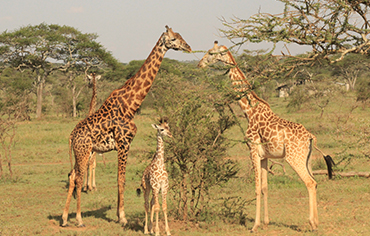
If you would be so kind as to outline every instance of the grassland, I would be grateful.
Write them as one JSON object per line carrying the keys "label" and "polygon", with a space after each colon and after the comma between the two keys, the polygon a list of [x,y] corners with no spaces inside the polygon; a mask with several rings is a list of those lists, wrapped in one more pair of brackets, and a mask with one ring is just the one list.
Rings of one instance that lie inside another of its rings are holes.
{"label": "grassland", "polygon": [[[149,109],[144,111],[134,119],[138,127],[138,132],[132,144],[128,161],[125,197],[125,211],[129,222],[126,228],[117,223],[116,211],[117,197],[117,152],[105,153],[106,162],[98,155],[97,178],[97,192],[82,194],[82,215],[86,227],[82,228],[75,227],[76,200],[72,200],[69,217],[70,226],[66,228],[59,227],[67,193],[67,173],[71,170],[68,155],[68,135],[79,120],[56,118],[48,118],[19,123],[17,133],[17,141],[13,148],[13,180],[7,176],[7,169],[4,168],[5,175],[0,181],[0,235],[143,235],[143,226],[144,216],[143,199],[136,196],[136,189],[139,185],[142,172],[148,162],[144,155],[155,148],[155,141],[147,134],[156,132],[149,126],[155,113]],[[270,223],[268,227],[261,227],[256,235],[370,235],[370,223],[369,219],[370,205],[370,179],[356,177],[352,178],[337,178],[329,181],[326,176],[315,176],[318,183],[318,206],[320,225],[317,231],[311,233],[308,221],[308,195],[305,186],[292,169],[285,164],[287,172],[283,173],[280,167],[273,167],[276,174],[269,176],[269,207]],[[222,187],[212,189],[212,198],[217,202],[221,199],[231,199],[226,205],[234,205],[229,208],[222,205],[212,205],[211,214],[202,222],[183,222],[175,220],[172,215],[169,224],[173,235],[248,235],[255,219],[254,185],[248,151],[244,144],[236,142],[229,152],[229,157],[238,161],[241,169],[237,177]],[[343,171],[369,171],[370,159],[360,157],[359,150],[351,146],[357,138],[347,134],[349,130],[358,129],[359,133],[364,126],[369,125],[369,109],[355,109],[347,123],[340,121],[340,117],[345,118],[348,113],[345,106],[338,100],[330,106],[322,118],[318,118],[320,112],[310,109],[294,113],[286,113],[286,100],[272,99],[270,103],[273,110],[282,117],[304,124],[308,129],[317,135],[320,147],[337,161],[348,155],[354,158],[340,162],[336,169]],[[319,169],[325,167],[318,153],[314,152],[312,163],[313,169]],[[243,138],[238,126],[228,132],[234,141]],[[161,228],[162,236],[164,232],[162,223]],[[243,129],[247,123],[243,120]]]}

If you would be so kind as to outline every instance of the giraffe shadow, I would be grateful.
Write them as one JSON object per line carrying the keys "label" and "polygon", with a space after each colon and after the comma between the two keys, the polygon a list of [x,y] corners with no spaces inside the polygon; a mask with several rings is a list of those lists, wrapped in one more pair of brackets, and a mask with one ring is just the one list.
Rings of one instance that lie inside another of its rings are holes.
{"label": "giraffe shadow", "polygon": [[[97,218],[102,219],[108,222],[113,222],[114,220],[110,218],[107,217],[107,211],[111,210],[111,206],[109,205],[96,210],[82,212],[82,217],[93,217]],[[62,224],[62,215],[60,214],[56,215],[49,215],[48,218],[50,220],[54,220],[60,223],[61,226]],[[75,219],[76,217],[76,213],[69,213],[68,215],[68,219]]]}
{"label": "giraffe shadow", "polygon": [[[108,222],[114,222],[118,223],[119,222],[108,217],[107,216],[107,212],[113,208],[109,205],[96,210],[82,212],[82,217],[95,217],[95,218],[104,220]],[[143,221],[144,219],[144,215],[143,213],[139,213],[134,215],[127,218],[128,222],[126,226],[123,228],[129,229],[133,231],[139,232],[144,230],[144,225]],[[56,215],[49,215],[48,218],[50,220],[54,220],[58,222],[59,222],[60,227],[61,226],[63,222],[61,214]],[[68,219],[75,219],[76,217],[76,213],[69,213],[68,215]]]}
{"label": "giraffe shadow", "polygon": [[[313,231],[307,229],[303,229],[303,228],[297,225],[290,224],[286,224],[279,222],[269,222],[269,223],[266,227],[263,223],[263,221],[262,220],[260,228],[265,228],[269,226],[275,226],[284,228],[288,228],[294,231],[301,233],[308,233]],[[245,221],[241,221],[241,225],[251,224],[253,225],[255,221],[255,219],[250,217],[247,217],[243,220]]]}

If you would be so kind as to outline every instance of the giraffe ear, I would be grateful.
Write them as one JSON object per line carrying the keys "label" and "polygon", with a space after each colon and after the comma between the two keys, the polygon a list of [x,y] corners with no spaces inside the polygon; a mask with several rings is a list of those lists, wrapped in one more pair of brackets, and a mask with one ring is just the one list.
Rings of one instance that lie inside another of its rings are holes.
{"label": "giraffe ear", "polygon": [[90,80],[92,80],[93,77],[92,76],[87,74],[87,78]]}
{"label": "giraffe ear", "polygon": [[156,124],[152,124],[152,127],[155,129],[157,129],[157,125]]}
{"label": "giraffe ear", "polygon": [[101,75],[99,75],[94,78],[97,80],[99,80],[101,77]]}

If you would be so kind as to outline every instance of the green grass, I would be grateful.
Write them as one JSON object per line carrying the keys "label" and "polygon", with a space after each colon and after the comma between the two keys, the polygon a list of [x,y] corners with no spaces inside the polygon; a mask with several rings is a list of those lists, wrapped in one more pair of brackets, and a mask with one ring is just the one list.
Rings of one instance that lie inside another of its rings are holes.
{"label": "green grass", "polygon": [[[0,181],[0,235],[143,235],[144,208],[143,199],[136,196],[136,188],[140,186],[141,174],[148,162],[146,158],[148,152],[155,150],[156,143],[152,136],[155,132],[150,125],[157,114],[150,110],[146,110],[134,120],[139,129],[130,149],[127,169],[125,197],[125,212],[129,223],[125,228],[117,223],[116,211],[117,201],[117,152],[105,153],[106,162],[104,166],[102,157],[98,155],[97,176],[97,192],[82,194],[82,215],[86,228],[75,227],[76,200],[72,199],[69,214],[70,227],[60,228],[61,217],[67,194],[67,175],[70,170],[68,151],[68,136],[79,120],[56,118],[49,118],[39,121],[23,122],[18,124],[17,141],[13,149],[13,179],[9,179],[7,168],[3,160],[4,176]],[[270,223],[268,227],[262,226],[255,235],[370,235],[368,215],[370,192],[370,183],[368,179],[360,178],[337,178],[329,181],[326,176],[315,176],[318,186],[318,207],[320,224],[317,232],[311,232],[308,220],[308,196],[306,188],[302,182],[289,166],[285,163],[286,173],[283,172],[280,166],[274,166],[275,176],[269,174],[269,209]],[[246,145],[240,142],[235,142],[228,152],[229,157],[239,162],[240,170],[237,177],[220,187],[214,187],[211,192],[211,201],[209,213],[203,222],[183,222],[175,220],[171,214],[169,224],[173,235],[248,235],[255,219],[255,196],[254,177]],[[304,124],[307,128],[317,135],[319,147],[336,158],[336,153],[344,148],[332,137],[336,126],[332,123],[334,111],[328,111],[323,119],[318,119],[318,111],[286,113],[285,102],[276,99],[270,102],[273,110],[282,117]],[[365,158],[354,158],[348,163],[342,163],[338,168],[344,171],[369,171],[370,160]],[[369,122],[368,111],[359,109],[355,111],[348,127],[357,127],[359,123]],[[312,163],[313,169],[325,167],[319,154],[314,152]],[[240,140],[244,137],[238,127],[234,127],[228,134],[234,140]],[[225,199],[229,199],[226,204],[235,206],[229,211],[222,205]],[[162,214],[160,214],[162,236],[164,233]],[[240,118],[243,123],[243,128],[246,129],[245,118]],[[176,205],[169,196],[170,206]],[[344,136],[344,142],[351,138]]]}

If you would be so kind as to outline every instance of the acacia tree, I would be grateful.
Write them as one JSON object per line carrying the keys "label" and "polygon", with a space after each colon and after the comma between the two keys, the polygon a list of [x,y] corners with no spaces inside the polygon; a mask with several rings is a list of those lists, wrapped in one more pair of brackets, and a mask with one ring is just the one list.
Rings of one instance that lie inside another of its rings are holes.
{"label": "acacia tree", "polygon": [[368,54],[370,47],[369,35],[370,31],[368,16],[370,5],[369,1],[359,0],[278,0],[286,5],[283,12],[279,14],[259,13],[246,20],[236,17],[230,20],[223,19],[222,21],[226,29],[221,31],[228,38],[237,45],[247,42],[258,43],[265,41],[275,43],[282,42],[310,46],[312,51],[304,55],[296,56],[290,54],[289,50],[283,56],[292,58],[283,62],[285,67],[276,68],[290,71],[297,66],[311,64],[317,61],[316,59],[325,59],[332,63],[342,60],[349,53],[353,53]]}
{"label": "acacia tree", "polygon": [[3,63],[15,68],[20,71],[31,70],[35,76],[34,83],[36,90],[37,103],[36,108],[36,118],[40,118],[42,113],[43,96],[43,92],[48,76],[56,70],[66,71],[74,66],[79,68],[84,67],[84,70],[94,65],[102,65],[104,61],[113,62],[113,57],[104,49],[100,43],[96,42],[97,34],[84,34],[72,27],[66,26],[61,26],[53,24],[49,25],[43,23],[39,25],[22,27],[17,30],[11,32],[5,31],[0,36],[0,61]]}

